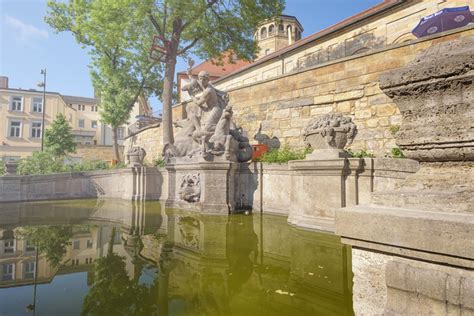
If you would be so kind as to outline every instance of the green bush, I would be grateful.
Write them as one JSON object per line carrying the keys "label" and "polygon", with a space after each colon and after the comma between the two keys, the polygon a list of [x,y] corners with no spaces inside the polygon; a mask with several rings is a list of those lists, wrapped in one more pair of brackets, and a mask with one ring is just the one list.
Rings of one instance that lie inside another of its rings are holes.
{"label": "green bush", "polygon": [[292,149],[288,147],[282,147],[284,148],[269,150],[256,160],[260,162],[271,163],[283,164],[293,160],[300,160],[305,159],[306,155],[312,152],[312,150],[310,147],[303,149]]}
{"label": "green bush", "polygon": [[400,126],[398,125],[390,125],[392,126],[388,126],[390,127],[388,128],[391,134],[394,135],[400,130]]}
{"label": "green bush", "polygon": [[109,165],[107,162],[98,160],[86,161],[75,163],[65,163],[63,159],[55,159],[53,154],[49,152],[34,152],[31,156],[21,160],[19,162],[17,173],[21,175],[35,175],[68,172],[77,172],[109,169]]}
{"label": "green bush", "polygon": [[401,149],[399,148],[392,148],[389,156],[392,158],[406,158]]}
{"label": "green bush", "polygon": [[164,158],[160,156],[158,157],[153,160],[153,165],[156,167],[165,167],[165,160],[163,159]]}
{"label": "green bush", "polygon": [[363,149],[359,151],[355,151],[355,152],[350,149],[347,149],[346,151],[351,157],[356,158],[375,158],[375,156],[373,153],[369,152],[368,151]]}
{"label": "green bush", "polygon": [[84,161],[79,163],[75,163],[68,165],[67,166],[68,171],[75,172],[89,171],[98,170],[105,170],[109,169],[109,165],[107,162],[99,160],[92,160],[90,161]]}
{"label": "green bush", "polygon": [[17,170],[17,174],[24,175],[32,175],[47,174],[67,171],[65,165],[61,159],[56,160],[51,152],[33,152],[33,154],[25,159],[20,159]]}

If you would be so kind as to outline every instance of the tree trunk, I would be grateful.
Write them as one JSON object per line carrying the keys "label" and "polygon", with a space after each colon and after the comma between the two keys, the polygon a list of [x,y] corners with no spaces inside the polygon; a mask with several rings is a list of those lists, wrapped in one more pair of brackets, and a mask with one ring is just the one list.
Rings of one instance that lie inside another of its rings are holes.
{"label": "tree trunk", "polygon": [[162,114],[163,134],[163,145],[168,144],[174,144],[174,139],[172,123],[172,92],[174,79],[174,75],[176,62],[176,55],[174,56],[169,56],[166,61],[165,70],[165,74],[163,84],[162,102],[163,110]]}
{"label": "tree trunk", "polygon": [[118,161],[116,162],[121,162],[121,161],[118,144],[117,133],[117,128],[112,127],[113,144],[113,148],[116,160]]}
{"label": "tree trunk", "polygon": [[182,27],[182,20],[178,17],[176,17],[173,22],[173,29],[165,60],[165,74],[163,84],[162,100],[163,112],[162,116],[163,134],[163,145],[168,144],[173,144],[174,140],[172,122],[172,98],[174,78],[177,55]]}

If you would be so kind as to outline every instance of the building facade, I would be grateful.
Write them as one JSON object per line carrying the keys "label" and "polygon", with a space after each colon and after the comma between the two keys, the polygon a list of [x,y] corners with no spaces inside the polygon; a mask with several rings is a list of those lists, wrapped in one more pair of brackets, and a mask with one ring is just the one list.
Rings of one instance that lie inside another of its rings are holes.
{"label": "building facade", "polygon": [[[41,149],[41,141],[43,128],[42,124],[43,110],[45,111],[44,127],[48,129],[58,114],[64,114],[71,127],[75,142],[83,147],[99,148],[101,153],[113,144],[112,131],[111,127],[101,122],[99,111],[99,99],[83,97],[62,95],[56,92],[46,92],[46,103],[43,102],[43,92],[33,89],[28,90],[8,88],[8,77],[1,77],[0,96],[0,160],[8,161],[24,158]],[[131,112],[130,124],[136,116],[141,114],[143,106],[138,101]],[[127,124],[118,129],[119,145],[122,145],[124,139],[127,135]],[[81,159],[101,159],[101,154],[97,157],[82,156],[82,152],[92,152],[90,151],[80,151],[74,158]],[[140,99],[142,103],[148,101]]]}

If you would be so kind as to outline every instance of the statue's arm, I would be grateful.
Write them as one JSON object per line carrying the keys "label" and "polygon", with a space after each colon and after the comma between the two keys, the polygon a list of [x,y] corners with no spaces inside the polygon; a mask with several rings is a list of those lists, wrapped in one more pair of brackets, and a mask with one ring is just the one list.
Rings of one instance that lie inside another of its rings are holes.
{"label": "statue's arm", "polygon": [[193,97],[193,102],[201,108],[206,110],[208,109],[207,104],[207,102],[210,96],[210,91],[209,89],[205,89],[200,97]]}

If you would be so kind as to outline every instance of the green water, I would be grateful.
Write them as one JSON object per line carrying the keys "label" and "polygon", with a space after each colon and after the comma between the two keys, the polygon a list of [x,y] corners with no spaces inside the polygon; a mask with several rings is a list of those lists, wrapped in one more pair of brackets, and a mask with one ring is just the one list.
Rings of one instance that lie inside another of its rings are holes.
{"label": "green water", "polygon": [[[0,204],[0,315],[258,315],[352,315],[352,282],[350,248],[341,244],[338,237],[330,234],[299,230],[289,226],[283,217],[256,214],[250,215],[214,216],[176,210],[164,210],[158,202],[134,203],[115,200],[76,200],[68,201]],[[36,259],[35,244],[40,251]],[[35,264],[37,271],[35,283]]]}

